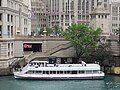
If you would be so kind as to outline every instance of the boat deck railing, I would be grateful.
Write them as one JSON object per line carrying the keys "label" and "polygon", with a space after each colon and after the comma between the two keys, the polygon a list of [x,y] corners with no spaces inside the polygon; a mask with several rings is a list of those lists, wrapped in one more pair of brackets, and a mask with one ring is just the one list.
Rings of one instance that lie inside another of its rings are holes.
{"label": "boat deck railing", "polygon": [[31,64],[33,65],[29,64],[30,67],[84,67],[82,66],[89,67],[98,67],[100,65],[96,64],[48,64],[42,65],[44,64],[37,65]]}

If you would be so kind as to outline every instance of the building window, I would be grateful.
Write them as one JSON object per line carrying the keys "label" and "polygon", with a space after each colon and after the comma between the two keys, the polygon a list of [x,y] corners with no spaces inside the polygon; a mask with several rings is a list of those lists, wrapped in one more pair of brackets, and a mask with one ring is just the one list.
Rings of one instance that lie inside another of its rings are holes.
{"label": "building window", "polygon": [[10,50],[10,43],[8,43],[8,50]]}
{"label": "building window", "polygon": [[0,13],[0,21],[2,21],[2,13]]}
{"label": "building window", "polygon": [[98,18],[100,18],[100,15],[98,15]]}
{"label": "building window", "polygon": [[101,24],[102,29],[103,28],[103,24]]}
{"label": "building window", "polygon": [[13,43],[11,43],[11,48],[13,51]]}
{"label": "building window", "polygon": [[27,28],[24,28],[24,35],[27,35]]}
{"label": "building window", "polygon": [[10,26],[8,24],[8,37],[10,37]]}
{"label": "building window", "polygon": [[0,24],[0,38],[2,35],[2,26]]}
{"label": "building window", "polygon": [[10,57],[10,52],[8,52],[8,57]]}
{"label": "building window", "polygon": [[11,26],[11,36],[13,36],[13,26]]}
{"label": "building window", "polygon": [[13,15],[11,15],[11,22],[13,22]]}
{"label": "building window", "polygon": [[2,0],[0,0],[0,6],[2,6]]}
{"label": "building window", "polygon": [[107,0],[104,0],[104,2],[107,2]]}
{"label": "building window", "polygon": [[27,25],[27,19],[24,19],[24,25]]}
{"label": "building window", "polygon": [[107,15],[105,15],[105,18],[107,18]]}
{"label": "building window", "polygon": [[7,18],[8,23],[9,22],[10,16],[8,13]]}

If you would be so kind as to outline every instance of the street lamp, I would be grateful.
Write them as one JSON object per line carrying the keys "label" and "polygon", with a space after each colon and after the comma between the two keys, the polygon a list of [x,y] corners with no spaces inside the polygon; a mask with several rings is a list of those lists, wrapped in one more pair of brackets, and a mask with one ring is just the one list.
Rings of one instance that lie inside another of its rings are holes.
{"label": "street lamp", "polygon": [[44,34],[45,37],[47,33],[46,29],[45,28],[43,32]]}

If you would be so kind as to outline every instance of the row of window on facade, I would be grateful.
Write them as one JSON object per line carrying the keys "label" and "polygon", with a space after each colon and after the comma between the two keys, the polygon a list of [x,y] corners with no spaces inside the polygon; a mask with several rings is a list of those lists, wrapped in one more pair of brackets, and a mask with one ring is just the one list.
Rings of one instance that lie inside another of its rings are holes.
{"label": "row of window on facade", "polygon": [[[67,20],[71,19],[74,20],[74,15],[64,15],[66,16],[62,15],[61,16],[61,20],[65,20],[63,19]],[[88,20],[90,18],[89,15],[78,15],[78,20],[83,20],[87,19]],[[60,16],[59,18],[59,15],[51,15],[53,16],[49,16],[49,20],[59,20]]]}
{"label": "row of window on facade", "polygon": [[[116,6],[113,6],[112,9],[113,14],[114,13],[120,13],[120,8],[120,7]],[[118,11],[119,11],[119,12],[118,12]]]}
{"label": "row of window on facade", "polygon": [[[14,34],[13,30],[13,26],[8,25],[8,27],[7,34],[8,38],[13,37],[13,32]],[[25,26],[24,31],[24,35],[27,35],[28,34],[28,30]],[[0,37],[2,37],[2,26],[0,24]]]}
{"label": "row of window on facade", "polygon": [[112,27],[120,27],[120,24],[112,24]]}
{"label": "row of window on facade", "polygon": [[43,5],[43,1],[37,1],[37,0],[34,2],[35,1],[31,1],[31,6],[38,6],[38,7]]}
{"label": "row of window on facade", "polygon": [[13,15],[8,14],[7,19],[8,22],[11,22],[9,21],[13,22]]}
{"label": "row of window on facade", "polygon": [[112,17],[112,20],[120,20],[120,17]]}
{"label": "row of window on facade", "polygon": [[107,19],[108,18],[107,15],[93,15],[92,14],[91,19],[98,18],[103,19]]}
{"label": "row of window on facade", "polygon": [[[15,18],[16,21],[16,17],[13,18],[13,15],[8,14],[7,17],[7,21],[9,22],[13,22],[14,18]],[[24,19],[24,25],[27,25],[28,22],[27,19]],[[0,13],[0,21],[2,21],[2,13]]]}
{"label": "row of window on facade", "polygon": [[[9,21],[13,22],[13,15],[8,14],[7,19],[8,22],[11,22]],[[28,22],[27,19],[24,19],[24,25],[27,25]],[[16,20],[16,17],[15,18]]]}

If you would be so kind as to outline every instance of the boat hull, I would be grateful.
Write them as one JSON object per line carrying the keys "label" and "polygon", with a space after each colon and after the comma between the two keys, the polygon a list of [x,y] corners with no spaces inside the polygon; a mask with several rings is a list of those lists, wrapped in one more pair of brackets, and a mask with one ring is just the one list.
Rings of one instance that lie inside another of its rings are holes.
{"label": "boat hull", "polygon": [[100,79],[104,79],[104,74],[100,74],[102,75],[65,75],[67,76],[63,75],[63,76],[61,75],[57,76],[59,75],[54,76],[56,75],[53,76],[49,75],[15,75],[13,76],[17,79],[36,79],[49,80],[83,80],[96,79],[96,80]]}

